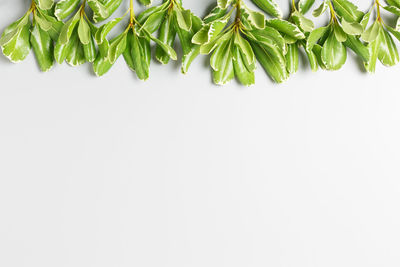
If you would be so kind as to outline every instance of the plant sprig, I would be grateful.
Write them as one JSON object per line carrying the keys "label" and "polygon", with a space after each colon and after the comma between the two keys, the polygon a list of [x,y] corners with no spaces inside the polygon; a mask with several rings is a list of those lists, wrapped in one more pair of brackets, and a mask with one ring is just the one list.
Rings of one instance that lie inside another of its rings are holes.
{"label": "plant sprig", "polygon": [[[400,0],[374,0],[369,10],[365,13],[348,0],[325,0],[312,12],[315,17],[328,13],[329,19],[325,26],[316,28],[312,20],[307,17],[307,12],[313,8],[315,0],[290,0],[291,10],[289,17],[285,20],[281,10],[274,0],[216,0],[215,8],[202,20],[183,6],[182,0],[163,0],[160,5],[149,7],[137,16],[134,11],[134,0],[127,0],[130,6],[123,16],[111,20],[107,20],[120,7],[123,0],[32,0],[30,6],[22,17],[8,26],[3,32],[0,38],[0,46],[4,55],[13,62],[19,62],[25,59],[32,49],[41,71],[49,71],[56,61],[61,64],[65,61],[74,67],[87,62],[93,64],[93,69],[96,75],[101,76],[107,73],[121,55],[130,69],[142,80],[147,80],[150,75],[150,65],[152,57],[152,45],[155,46],[155,59],[165,65],[171,60],[178,60],[174,47],[180,47],[182,54],[182,72],[187,73],[190,65],[200,54],[209,55],[213,78],[216,84],[224,84],[235,78],[241,83],[248,86],[255,83],[255,68],[260,65],[272,80],[279,83],[288,79],[289,75],[298,72],[300,54],[304,53],[307,57],[312,71],[317,71],[318,67],[329,70],[338,70],[346,63],[348,50],[352,50],[364,63],[366,71],[375,72],[377,60],[386,66],[395,66],[400,60],[399,53],[393,38],[400,40]],[[382,16],[383,10],[397,19],[397,25],[390,25]],[[123,30],[114,37],[109,38],[110,33],[118,25],[123,25]],[[249,1],[253,2],[261,11],[253,10],[246,5]],[[152,4],[152,0],[137,0],[147,7]]]}

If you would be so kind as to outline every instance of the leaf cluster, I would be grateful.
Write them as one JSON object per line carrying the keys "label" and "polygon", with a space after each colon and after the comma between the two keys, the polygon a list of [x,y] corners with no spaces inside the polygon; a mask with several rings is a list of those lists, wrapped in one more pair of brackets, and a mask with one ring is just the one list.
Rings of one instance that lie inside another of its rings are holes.
{"label": "leaf cluster", "polygon": [[[160,5],[149,7],[136,17],[133,0],[129,0],[130,5],[124,16],[106,21],[120,6],[123,0],[32,0],[31,5],[24,15],[5,29],[0,38],[0,46],[4,55],[13,62],[19,62],[25,59],[32,49],[42,72],[50,70],[57,61],[60,65],[65,61],[73,67],[88,62],[92,64],[94,73],[99,76],[106,74],[111,68],[118,58],[122,56],[130,69],[142,80],[148,79],[150,74],[150,65],[152,57],[163,64],[178,58],[175,48],[180,50],[182,57],[182,72],[186,74],[191,64],[199,54],[209,55],[213,78],[216,84],[224,84],[236,78],[241,84],[249,86],[255,83],[255,69],[259,64],[273,81],[280,83],[288,79],[289,75],[298,71],[300,54],[305,53],[312,71],[320,69],[338,70],[346,63],[348,50],[353,51],[364,64],[366,71],[374,72],[378,61],[387,66],[393,66],[399,62],[399,53],[393,38],[400,40],[400,0],[374,0],[369,10],[365,13],[359,10],[357,6],[348,0],[324,0],[312,13],[315,18],[327,13],[329,20],[323,27],[315,28],[314,22],[306,15],[313,7],[316,0],[291,0],[291,12],[286,21],[275,0],[251,0],[260,10],[250,9],[246,0],[216,0],[216,5],[207,16],[201,19],[183,6],[182,0],[163,0]],[[391,25],[385,21],[381,14],[383,10],[397,18],[397,25]],[[110,39],[110,31],[122,26],[123,30]],[[151,6],[151,0],[137,0],[144,5]]]}

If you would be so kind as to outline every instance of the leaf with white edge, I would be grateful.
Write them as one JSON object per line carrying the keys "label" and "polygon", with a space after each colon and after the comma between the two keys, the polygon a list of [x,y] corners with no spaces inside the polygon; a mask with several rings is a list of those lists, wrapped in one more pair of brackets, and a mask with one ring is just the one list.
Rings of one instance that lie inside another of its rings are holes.
{"label": "leaf with white edge", "polygon": [[382,26],[380,22],[376,21],[366,30],[362,33],[361,38],[365,41],[369,43],[373,42],[378,36],[382,28]]}
{"label": "leaf with white edge", "polygon": [[386,0],[387,4],[391,6],[394,6],[400,8],[400,0]]}
{"label": "leaf with white edge", "polygon": [[24,24],[14,25],[15,28],[10,32],[5,31],[5,33],[0,40],[0,45],[2,49],[4,55],[11,61],[15,63],[23,60],[27,57],[29,53],[31,48],[30,41],[30,28],[31,26],[29,22]]}
{"label": "leaf with white edge", "polygon": [[233,63],[234,71],[235,75],[242,85],[249,86],[254,84],[255,82],[255,77],[254,70],[248,68],[245,63],[244,58],[245,57],[238,47],[234,47],[233,52]]}
{"label": "leaf with white edge", "polygon": [[122,17],[120,17],[112,20],[98,28],[94,35],[96,40],[97,44],[101,44],[106,38],[106,37],[111,30],[124,18]]}
{"label": "leaf with white edge", "polygon": [[176,20],[180,28],[186,31],[190,31],[192,26],[192,20],[191,11],[189,10],[182,10],[174,9],[174,12]]}
{"label": "leaf with white edge", "polygon": [[77,12],[74,17],[69,20],[63,27],[61,30],[59,38],[59,42],[62,44],[64,44],[68,43],[69,39],[70,39],[72,34],[74,31],[75,27],[80,20],[80,14],[81,13]]}
{"label": "leaf with white edge", "polygon": [[141,27],[141,29],[145,29],[149,32],[152,33],[159,29],[160,26],[165,19],[165,18],[167,15],[167,11],[163,10],[159,10],[148,16],[148,17],[144,22]]}
{"label": "leaf with white edge", "polygon": [[384,6],[383,8],[388,11],[398,16],[400,16],[400,8],[393,6]]}
{"label": "leaf with white edge", "polygon": [[125,32],[114,38],[110,43],[109,49],[108,52],[108,57],[109,61],[113,64],[117,59],[124,51],[126,47],[127,39],[127,33]]}
{"label": "leaf with white edge", "polygon": [[260,45],[254,42],[251,42],[251,45],[258,61],[267,73],[272,80],[278,83],[281,83],[288,79],[288,73],[286,67],[284,55],[280,54],[276,50],[268,48],[262,45]]}
{"label": "leaf with white edge", "polygon": [[285,56],[286,60],[286,66],[289,73],[293,73],[292,74],[297,72],[299,67],[299,50],[297,44],[295,43],[296,44],[292,44],[288,45],[288,50]]}
{"label": "leaf with white edge", "polygon": [[338,42],[345,42],[347,39],[347,35],[341,27],[336,22],[333,26],[333,30],[334,34],[335,37]]}
{"label": "leaf with white edge", "polygon": [[315,1],[316,0],[300,0],[298,5],[299,7],[299,12],[302,14],[304,14],[308,12],[311,8]]}
{"label": "leaf with white edge", "polygon": [[372,12],[372,8],[368,13],[365,14],[360,22],[361,26],[362,25],[364,31],[367,28],[370,18]]}
{"label": "leaf with white edge", "polygon": [[150,34],[147,36],[153,41],[160,47],[169,55],[172,60],[177,60],[177,55],[174,49],[170,46],[166,44],[165,44],[158,39],[153,36]]}
{"label": "leaf with white edge", "polygon": [[62,0],[56,3],[54,14],[56,16],[58,20],[63,20],[65,19],[75,11],[78,7],[80,3],[80,0]]}
{"label": "leaf with white edge", "polygon": [[240,34],[236,34],[234,40],[234,44],[238,47],[245,57],[246,58],[244,58],[247,64],[247,65],[251,65],[255,64],[255,56],[251,46],[245,39],[240,36]]}
{"label": "leaf with white edge", "polygon": [[266,21],[266,25],[274,28],[280,32],[293,38],[298,39],[304,39],[305,37],[304,33],[294,24],[284,20],[278,19],[272,19]]}
{"label": "leaf with white edge", "polygon": [[364,62],[368,62],[370,58],[370,52],[368,48],[356,37],[354,36],[348,35],[347,39],[344,43],[344,45],[354,51]]}
{"label": "leaf with white edge", "polygon": [[386,28],[394,37],[400,41],[400,31],[393,28],[389,26],[386,26]]}
{"label": "leaf with white edge", "polygon": [[308,19],[302,14],[297,11],[294,11],[291,16],[291,18],[295,24],[299,26],[304,32],[311,32],[314,28],[314,22]]}
{"label": "leaf with white edge", "polygon": [[52,8],[53,4],[54,4],[54,0],[37,0],[38,4],[40,9],[47,10],[51,8]]}
{"label": "leaf with white edge", "polygon": [[247,9],[242,9],[242,14],[245,15],[251,24],[253,26],[259,29],[261,29],[265,28],[265,18],[264,14],[245,8]]}
{"label": "leaf with white edge", "polygon": [[223,9],[227,8],[232,2],[232,0],[217,0],[218,7],[219,7]]}
{"label": "leaf with white edge", "polygon": [[361,35],[363,31],[363,27],[360,23],[356,22],[348,22],[343,18],[341,22],[343,31],[348,34],[351,35]]}
{"label": "leaf with white edge", "polygon": [[84,64],[86,60],[85,60],[83,48],[79,40],[78,34],[75,32],[71,37],[69,45],[69,52],[67,55],[66,60],[69,65],[74,66],[78,66]]}
{"label": "leaf with white edge", "polygon": [[321,39],[328,30],[330,30],[330,27],[328,26],[326,27],[324,27],[318,28],[312,31],[308,37],[307,41],[306,48],[308,51],[311,51],[316,43],[317,43],[319,39]]}
{"label": "leaf with white edge", "polygon": [[106,7],[100,0],[87,0],[87,3],[92,10],[93,12],[93,19],[96,23],[97,22],[106,18],[110,15],[107,8]]}
{"label": "leaf with white edge", "polygon": [[49,34],[45,31],[36,25],[31,28],[30,42],[32,46],[33,50],[41,71],[45,72],[51,69],[54,64],[53,47],[53,42]]}
{"label": "leaf with white edge", "polygon": [[252,2],[265,12],[270,15],[278,18],[282,18],[282,12],[280,8],[277,3],[273,0],[252,0]]}
{"label": "leaf with white edge", "polygon": [[216,6],[216,7],[212,9],[210,13],[204,18],[204,23],[207,24],[216,20],[220,19],[226,15],[227,9],[223,9],[218,6]]}
{"label": "leaf with white edge", "polygon": [[396,46],[391,36],[385,30],[381,30],[380,35],[381,40],[381,44],[379,48],[378,57],[378,58],[381,62],[383,64],[386,66],[393,66],[397,64],[399,60],[399,54]]}
{"label": "leaf with white edge", "polygon": [[347,53],[346,48],[343,43],[339,42],[335,36],[335,35],[331,33],[325,42],[322,49],[321,58],[324,63],[324,64],[328,70],[338,70],[343,66],[346,61],[347,57]]}
{"label": "leaf with white edge", "polygon": [[328,7],[328,2],[325,0],[323,0],[322,4],[316,9],[314,10],[312,14],[314,17],[318,17],[322,15],[326,10]]}
{"label": "leaf with white edge", "polygon": [[220,45],[217,50],[214,51],[214,54],[219,51],[219,55],[215,63],[216,70],[213,71],[213,75],[214,83],[218,85],[223,85],[227,83],[233,79],[234,77],[233,58],[231,46],[232,44],[230,40],[229,40]]}
{"label": "leaf with white edge", "polygon": [[210,42],[216,38],[226,26],[229,20],[229,16],[227,16],[222,19],[215,21],[205,25],[193,36],[192,41],[193,43],[201,45],[206,44]]}
{"label": "leaf with white edge", "polygon": [[362,11],[358,10],[358,7],[351,2],[347,0],[330,0],[332,1],[334,6],[335,12],[343,18],[350,22],[360,22],[364,14]]}
{"label": "leaf with white edge", "polygon": [[[166,16],[160,28],[159,33],[158,39],[164,43],[170,46],[173,46],[176,36],[176,28],[181,28],[177,25],[174,25],[175,18],[171,16]],[[167,64],[168,63],[170,59],[169,55],[165,52],[163,48],[157,45],[156,50],[156,59],[163,64]]]}
{"label": "leaf with white edge", "polygon": [[84,18],[82,16],[81,18],[78,27],[78,35],[81,43],[86,45],[89,44],[91,37],[91,33],[90,28],[88,24]]}

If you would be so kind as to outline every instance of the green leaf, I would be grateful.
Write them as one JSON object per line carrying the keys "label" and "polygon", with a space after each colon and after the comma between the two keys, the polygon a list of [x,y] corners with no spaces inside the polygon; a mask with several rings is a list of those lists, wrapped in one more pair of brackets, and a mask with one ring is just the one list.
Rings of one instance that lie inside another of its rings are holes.
{"label": "green leaf", "polygon": [[379,60],[386,66],[393,66],[397,64],[399,60],[399,56],[398,51],[394,42],[392,38],[389,34],[389,33],[382,29],[380,33],[381,44],[379,48],[378,57]]}
{"label": "green leaf", "polygon": [[12,24],[5,30],[0,39],[0,45],[2,49],[4,55],[11,61],[15,63],[21,61],[25,59],[29,53],[31,48],[30,41],[30,28],[31,26],[29,22],[29,15],[26,15],[16,22]]}
{"label": "green leaf", "polygon": [[123,53],[126,47],[127,39],[127,33],[125,32],[121,34],[113,39],[110,43],[109,49],[108,52],[108,56],[109,60],[112,64],[115,63],[116,59]]}
{"label": "green leaf", "polygon": [[92,39],[90,28],[88,24],[84,18],[82,17],[81,17],[78,28],[78,35],[81,43],[85,45],[89,44],[91,37]]}
{"label": "green leaf", "polygon": [[360,23],[356,22],[348,22],[344,19],[342,19],[341,24],[342,24],[342,28],[344,32],[350,35],[361,35],[363,32],[363,27]]}
{"label": "green leaf", "polygon": [[400,8],[400,0],[386,0],[387,4],[391,6],[394,6]]}
{"label": "green leaf", "polygon": [[332,27],[333,27],[333,31],[336,39],[338,40],[336,41],[343,42],[347,40],[347,35],[344,31],[340,26],[338,23],[334,23]]}
{"label": "green leaf", "polygon": [[314,4],[315,0],[300,0],[298,6],[299,4],[299,11],[301,14],[305,14],[309,11],[313,4]]}
{"label": "green leaf", "polygon": [[83,44],[83,48],[85,59],[88,62],[93,62],[96,58],[97,53],[94,40],[92,36],[90,36],[88,44]]}
{"label": "green leaf", "polygon": [[160,26],[165,19],[168,15],[167,11],[161,9],[155,12],[149,16],[148,17],[144,22],[141,27],[142,29],[146,29],[148,32],[152,33],[159,29]]}
{"label": "green leaf", "polygon": [[93,63],[93,69],[94,73],[98,76],[101,76],[108,72],[111,68],[113,64],[109,61],[107,56],[104,56],[107,54],[108,56],[108,51],[102,51],[103,48],[109,47],[108,40],[104,40],[100,46],[99,48],[100,52],[97,56],[94,62]]}
{"label": "green leaf", "polygon": [[277,3],[273,0],[252,0],[257,6],[265,12],[271,15],[272,16],[279,18],[282,18],[282,12],[280,8]]}
{"label": "green leaf", "polygon": [[109,17],[109,12],[105,5],[99,0],[87,0],[87,2],[88,6],[92,9],[93,13],[93,20],[96,22],[100,22],[98,21],[103,20]]}
{"label": "green leaf", "polygon": [[38,63],[41,70],[45,72],[51,69],[54,63],[53,50],[53,42],[50,36],[47,32],[43,30],[37,25],[34,25],[31,30],[30,42],[32,46],[34,53]]}
{"label": "green leaf", "polygon": [[275,29],[271,27],[266,27],[265,29],[261,30],[254,29],[254,30],[245,33],[248,34],[246,35],[251,34],[251,38],[255,41],[260,43],[264,45],[270,46],[273,48],[277,49],[282,53],[286,53],[286,44],[284,39],[279,32]]}
{"label": "green leaf", "polygon": [[150,49],[150,42],[147,38],[139,37],[135,33],[129,32],[127,36],[128,40],[126,49],[123,55],[128,65],[132,70],[136,72],[137,77],[142,80],[147,80],[149,77],[149,71],[151,54]]}
{"label": "green leaf", "polygon": [[63,20],[65,19],[75,11],[78,7],[80,3],[80,0],[62,0],[58,2],[57,2],[54,13],[58,20]]}
{"label": "green leaf", "polygon": [[283,55],[276,50],[271,48],[260,45],[254,42],[250,42],[257,59],[272,80],[278,83],[284,82],[288,77],[288,73],[286,69],[285,59]]}
{"label": "green leaf", "polygon": [[241,83],[242,84],[246,86],[249,86],[255,83],[255,77],[254,70],[249,70],[245,63],[244,58],[245,57],[238,47],[235,46],[233,52],[233,63],[234,71],[235,75],[237,78]]}
{"label": "green leaf", "polygon": [[140,3],[146,6],[147,6],[151,5],[152,1],[153,0],[139,0]]}
{"label": "green leaf", "polygon": [[[168,15],[163,22],[161,26],[158,38],[160,41],[170,46],[173,46],[176,37],[176,33],[175,28],[180,28],[180,26],[174,27],[172,17],[171,19]],[[167,64],[169,62],[170,58],[170,57],[167,52],[165,52],[164,48],[163,48],[158,45],[157,44],[156,51],[156,59],[163,64]]]}
{"label": "green leaf", "polygon": [[299,63],[299,50],[297,44],[289,44],[287,53],[286,56],[285,54],[287,71],[292,74],[297,72],[298,71]]}
{"label": "green leaf", "polygon": [[218,36],[228,23],[230,16],[225,16],[225,17],[219,20],[211,22],[211,23],[205,25],[193,36],[192,41],[194,44],[203,45],[201,44],[206,44],[211,42]]}
{"label": "green leaf", "polygon": [[322,4],[316,9],[312,13],[314,17],[318,17],[324,13],[328,7],[328,2],[325,0],[323,0]]}
{"label": "green leaf", "polygon": [[341,17],[350,22],[360,22],[362,18],[364,15],[364,13],[358,10],[358,7],[349,1],[347,0],[332,0],[335,10]]}
{"label": "green leaf", "polygon": [[368,62],[370,58],[370,52],[368,48],[357,38],[354,36],[349,35],[347,39],[344,43],[344,45],[354,51],[364,62]]}
{"label": "green leaf", "polygon": [[98,28],[96,32],[95,33],[95,37],[94,35],[97,44],[102,44],[105,39],[106,41],[106,37],[109,33],[123,18],[124,17],[120,17],[112,20]]}
{"label": "green leaf", "polygon": [[303,46],[307,55],[310,65],[312,71],[314,72],[318,70],[318,60],[316,55],[313,50],[309,51],[306,48],[306,46],[304,42],[303,41]]}
{"label": "green leaf", "polygon": [[299,26],[299,28],[303,30],[305,32],[311,32],[314,28],[314,22],[308,19],[303,15],[297,11],[294,11],[291,16],[291,18],[294,22],[295,24]]}
{"label": "green leaf", "polygon": [[374,41],[378,36],[382,28],[382,26],[380,22],[377,21],[373,23],[367,30],[362,33],[361,38],[365,41],[369,43]]}
{"label": "green leaf", "polygon": [[[376,68],[376,64],[381,43],[380,32],[377,37],[371,42],[368,44],[368,48],[370,52],[370,60],[365,65],[366,70],[371,73],[374,73]],[[380,28],[379,31],[381,30]]]}
{"label": "green leaf", "polygon": [[234,78],[234,74],[232,48],[232,43],[230,39],[224,42],[215,50],[211,59],[213,62],[213,55],[217,54],[214,65],[213,63],[214,67],[213,75],[214,83],[218,85],[223,85],[225,84]]}
{"label": "green leaf", "polygon": [[289,36],[295,39],[304,39],[305,37],[304,33],[294,24],[284,20],[278,19],[270,19],[272,20],[267,20],[266,25],[274,28],[280,32]]}
{"label": "green leaf", "polygon": [[61,30],[60,34],[59,39],[60,44],[66,44],[69,40],[70,39],[72,34],[74,31],[75,27],[80,20],[80,14],[81,13],[77,12],[74,17],[69,20],[63,27]]}
{"label": "green leaf", "polygon": [[34,21],[39,25],[42,30],[47,31],[51,29],[52,27],[52,23],[44,19],[38,15],[37,14],[39,13],[35,13],[34,16]]}
{"label": "green leaf", "polygon": [[204,23],[207,24],[220,19],[224,17],[226,14],[227,10],[225,7],[224,9],[219,7],[220,6],[216,6],[216,7],[212,9],[210,13],[204,18]]}
{"label": "green leaf", "polygon": [[400,16],[400,8],[393,6],[384,6],[383,8],[388,11],[398,16]]}
{"label": "green leaf", "polygon": [[372,8],[369,12],[364,15],[360,23],[362,26],[363,30],[365,30],[367,28],[370,18],[372,12]]}
{"label": "green leaf", "polygon": [[242,14],[246,16],[247,20],[248,19],[252,26],[257,27],[255,28],[261,29],[265,28],[265,17],[262,13],[254,11],[251,10],[246,8],[241,10]]}
{"label": "green leaf", "polygon": [[307,43],[306,47],[308,51],[311,51],[314,46],[318,41],[318,40],[322,38],[327,31],[331,29],[330,28],[329,26],[325,27],[318,28],[312,31],[308,37],[307,42]]}
{"label": "green leaf", "polygon": [[343,66],[346,61],[347,57],[346,47],[340,42],[337,39],[334,34],[331,33],[325,42],[322,48],[321,58],[324,64],[328,70],[338,70]]}
{"label": "green leaf", "polygon": [[190,31],[192,26],[192,20],[191,11],[189,10],[180,10],[176,8],[175,7],[174,12],[175,16],[178,26],[182,29],[186,31]]}
{"label": "green leaf", "polygon": [[232,0],[217,0],[217,4],[219,8],[224,9],[228,7],[232,2]]}
{"label": "green leaf", "polygon": [[83,48],[80,42],[79,43],[79,38],[77,32],[73,32],[75,33],[71,36],[69,47],[69,51],[66,58],[67,63],[72,66],[78,66],[85,63],[85,58]]}
{"label": "green leaf", "polygon": [[54,2],[54,0],[35,0],[38,2],[39,8],[43,10],[47,10],[51,8],[53,6]]}
{"label": "green leaf", "polygon": [[200,53],[200,46],[196,45],[188,52],[190,53],[185,54],[182,59],[182,66],[181,70],[183,74],[186,74],[191,64],[194,60]]}
{"label": "green leaf", "polygon": [[234,39],[234,44],[239,48],[240,52],[244,55],[244,59],[246,63],[246,65],[250,66],[255,64],[255,56],[251,46],[245,39],[241,37],[239,33],[236,33]]}

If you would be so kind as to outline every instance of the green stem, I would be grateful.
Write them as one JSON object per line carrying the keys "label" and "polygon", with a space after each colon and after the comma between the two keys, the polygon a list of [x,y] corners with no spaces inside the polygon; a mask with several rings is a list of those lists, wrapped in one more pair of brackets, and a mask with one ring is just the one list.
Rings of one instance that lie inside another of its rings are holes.
{"label": "green stem", "polygon": [[380,6],[381,6],[379,2],[379,0],[375,0],[375,4],[377,9],[377,16],[376,20],[380,22],[382,22],[381,14],[380,10]]}
{"label": "green stem", "polygon": [[336,13],[331,2],[329,2],[329,6],[331,15],[331,22],[334,21],[336,21]]}
{"label": "green stem", "polygon": [[297,11],[296,4],[295,5],[295,0],[292,0],[292,7],[294,11]]}
{"label": "green stem", "polygon": [[133,0],[130,0],[130,24],[133,25],[134,21],[134,16],[135,18],[134,11]]}

